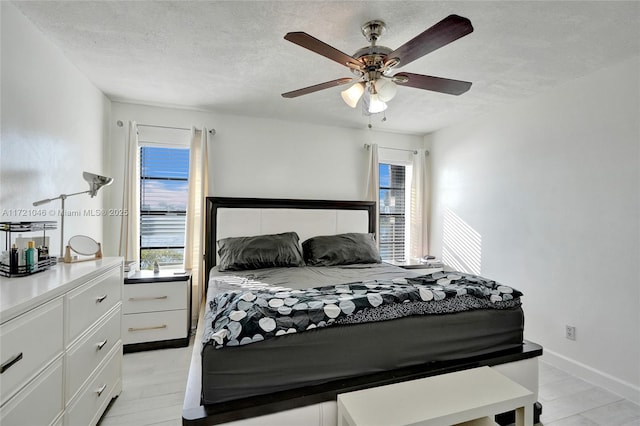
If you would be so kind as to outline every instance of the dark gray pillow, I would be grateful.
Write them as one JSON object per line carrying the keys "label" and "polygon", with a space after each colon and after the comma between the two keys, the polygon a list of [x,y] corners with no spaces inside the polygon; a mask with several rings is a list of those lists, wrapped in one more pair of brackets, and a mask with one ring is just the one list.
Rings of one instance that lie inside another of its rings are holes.
{"label": "dark gray pillow", "polygon": [[287,233],[264,235],[248,237],[237,237],[221,239],[218,243],[220,260],[218,267],[220,271],[231,270],[242,270],[275,267],[295,267],[304,265],[297,232],[288,232]]}
{"label": "dark gray pillow", "polygon": [[302,243],[304,259],[307,265],[316,266],[326,266],[361,263],[380,263],[381,260],[375,240],[374,234],[366,233],[346,233],[344,234],[325,236],[316,236],[305,241]]}

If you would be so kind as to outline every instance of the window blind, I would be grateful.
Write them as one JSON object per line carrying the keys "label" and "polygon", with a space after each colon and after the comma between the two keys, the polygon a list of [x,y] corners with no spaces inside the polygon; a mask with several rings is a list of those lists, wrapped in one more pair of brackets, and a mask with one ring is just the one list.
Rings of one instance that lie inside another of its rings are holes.
{"label": "window blind", "polygon": [[152,146],[141,146],[140,151],[140,235],[141,263],[143,268],[150,268],[155,260],[160,264],[181,264],[184,257],[186,210],[188,194],[189,150],[184,148],[175,148]]}
{"label": "window blind", "polygon": [[379,170],[380,187],[379,192],[379,248],[382,259],[387,260],[398,260],[400,261],[405,259],[405,242],[406,220],[405,214],[406,200],[405,190],[406,184],[406,171],[404,166],[384,163],[379,163]]}

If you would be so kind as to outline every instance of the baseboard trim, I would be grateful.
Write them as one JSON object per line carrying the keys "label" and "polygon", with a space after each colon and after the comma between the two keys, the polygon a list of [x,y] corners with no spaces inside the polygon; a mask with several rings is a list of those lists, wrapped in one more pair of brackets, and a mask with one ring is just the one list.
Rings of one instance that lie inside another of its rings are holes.
{"label": "baseboard trim", "polygon": [[632,384],[572,359],[559,354],[545,347],[544,353],[540,359],[544,361],[584,380],[606,389],[636,404],[640,405],[640,387]]}

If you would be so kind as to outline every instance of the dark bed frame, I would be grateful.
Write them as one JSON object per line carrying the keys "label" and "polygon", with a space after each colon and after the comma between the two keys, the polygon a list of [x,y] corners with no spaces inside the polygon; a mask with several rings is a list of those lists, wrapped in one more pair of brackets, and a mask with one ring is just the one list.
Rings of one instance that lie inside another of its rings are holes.
{"label": "dark bed frame", "polygon": [[[232,421],[255,417],[328,401],[335,401],[338,394],[472,368],[502,364],[542,356],[542,347],[534,343],[525,341],[521,348],[487,355],[446,362],[430,362],[416,366],[329,382],[323,384],[215,404],[201,405],[201,368],[200,349],[203,328],[202,326],[204,310],[202,309],[196,335],[183,408],[183,425],[215,425]],[[204,259],[205,277],[205,288],[208,283],[210,269],[216,264],[217,209],[222,208],[264,208],[365,210],[369,212],[369,231],[375,234],[376,226],[375,202],[365,201],[341,201],[285,199],[236,198],[230,197],[207,197],[205,205],[206,226]],[[513,413],[505,413],[495,417],[500,424],[507,424],[513,421]],[[542,407],[537,402],[534,407],[534,421],[538,422]]]}

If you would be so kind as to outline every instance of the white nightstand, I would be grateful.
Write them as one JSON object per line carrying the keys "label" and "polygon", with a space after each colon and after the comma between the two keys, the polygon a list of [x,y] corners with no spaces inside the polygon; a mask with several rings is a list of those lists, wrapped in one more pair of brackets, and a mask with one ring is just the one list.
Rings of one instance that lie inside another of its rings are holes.
{"label": "white nightstand", "polygon": [[187,272],[160,271],[158,274],[151,271],[140,271],[124,280],[122,332],[125,353],[129,352],[166,347],[179,347],[188,346],[189,342],[191,310],[191,274]]}

